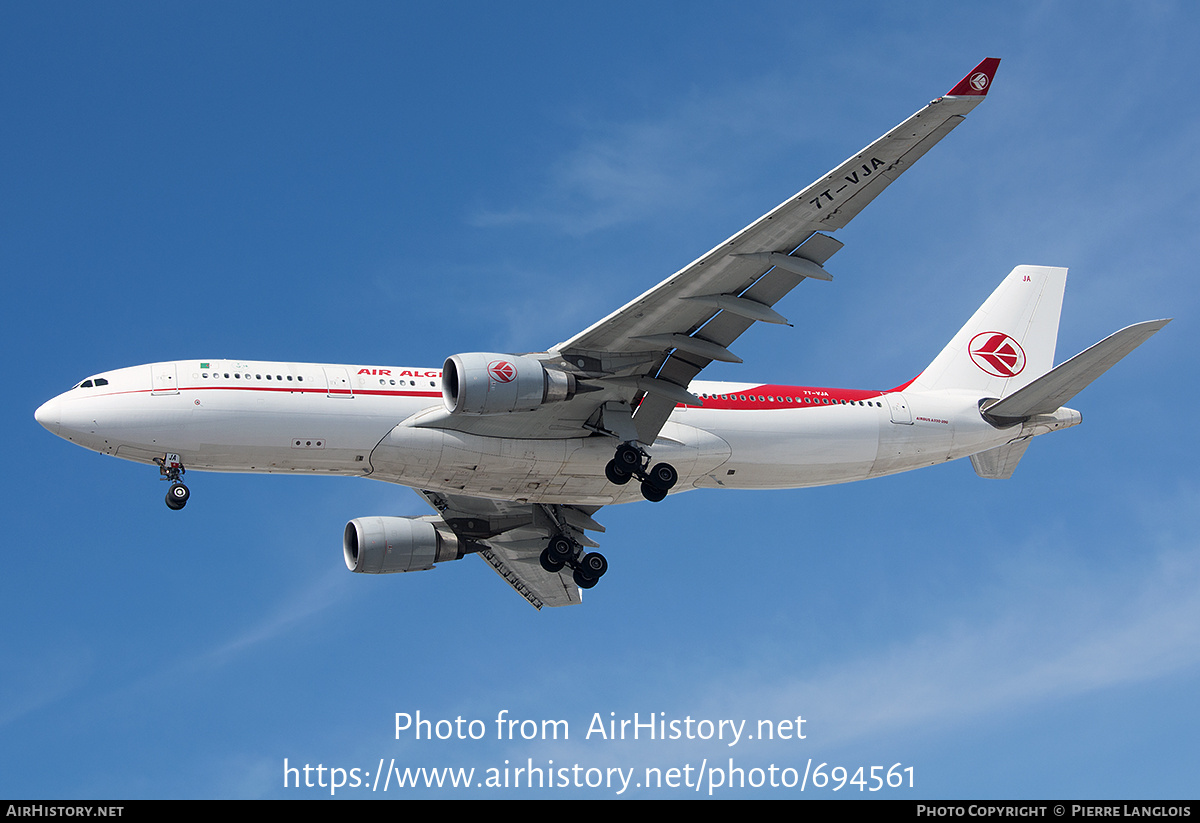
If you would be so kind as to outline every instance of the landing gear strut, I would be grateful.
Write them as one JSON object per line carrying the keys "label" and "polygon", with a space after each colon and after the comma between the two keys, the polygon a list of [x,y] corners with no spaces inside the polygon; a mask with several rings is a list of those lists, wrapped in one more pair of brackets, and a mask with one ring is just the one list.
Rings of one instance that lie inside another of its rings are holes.
{"label": "landing gear strut", "polygon": [[182,509],[186,504],[190,496],[190,491],[186,485],[181,482],[180,478],[186,471],[177,454],[168,454],[163,458],[155,458],[155,462],[160,466],[160,475],[171,482],[165,501],[169,509],[176,510]]}
{"label": "landing gear strut", "polygon": [[582,589],[593,588],[608,569],[608,562],[601,553],[593,552],[584,554],[581,548],[569,538],[563,535],[557,535],[549,541],[547,548],[540,555],[540,565],[548,572],[557,573],[565,567],[572,568],[574,582]]}
{"label": "landing gear strut", "polygon": [[617,485],[624,485],[633,477],[637,477],[641,482],[641,490],[644,498],[653,502],[658,502],[664,499],[669,491],[676,483],[678,479],[677,471],[668,463],[658,463],[647,471],[650,460],[649,456],[645,451],[630,443],[622,443],[617,449],[614,457],[605,467],[606,479]]}

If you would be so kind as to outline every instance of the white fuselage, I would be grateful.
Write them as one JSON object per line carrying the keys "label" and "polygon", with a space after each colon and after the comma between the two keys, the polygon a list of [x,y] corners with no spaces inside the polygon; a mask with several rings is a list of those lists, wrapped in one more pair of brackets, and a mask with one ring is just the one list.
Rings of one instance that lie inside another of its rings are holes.
{"label": "white fuselage", "polygon": [[[364,476],[414,487],[504,500],[602,505],[642,499],[634,484],[618,487],[605,480],[604,465],[613,455],[614,441],[604,435],[530,440],[490,437],[410,424],[424,411],[442,408],[441,369],[212,360],[170,362],[131,367],[97,375],[39,407],[36,419],[52,432],[80,446],[145,464],[175,453],[187,469],[222,472],[287,472]],[[689,389],[705,401],[704,407],[679,406],[648,451],[654,460],[672,463],[680,475],[673,491],[721,487],[748,489],[787,488],[842,483],[929,466],[1078,422],[1078,414],[1064,409],[1055,418],[998,430],[980,416],[977,396],[962,392],[888,392],[697,381]]]}

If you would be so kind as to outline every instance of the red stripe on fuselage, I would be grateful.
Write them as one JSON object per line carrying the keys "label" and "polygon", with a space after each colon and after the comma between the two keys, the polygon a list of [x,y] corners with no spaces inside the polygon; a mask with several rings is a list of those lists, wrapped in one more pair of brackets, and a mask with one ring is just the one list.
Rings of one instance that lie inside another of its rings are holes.
{"label": "red stripe on fuselage", "polygon": [[[331,391],[324,387],[301,388],[291,387],[246,386],[227,386],[199,385],[201,386],[179,387],[173,390],[161,390],[160,396],[170,394],[179,394],[195,391],[224,391],[290,393],[345,396],[364,395],[407,397],[420,397],[439,398],[443,395],[438,391],[396,391],[365,389],[351,390],[347,389]],[[89,398],[94,398],[132,394],[149,394],[157,390],[149,388],[132,390],[91,394],[85,396]]]}
{"label": "red stripe on fuselage", "polygon": [[[696,408],[730,410],[748,410],[809,408],[854,403],[880,397],[886,392],[874,390],[841,389],[765,384],[733,392],[705,392],[700,395],[704,401],[703,407],[687,405],[686,408]],[[330,390],[326,387],[290,387],[231,385],[198,385],[179,387],[172,393],[182,393],[200,391],[221,391],[291,393],[325,395],[398,397],[435,399],[443,396],[440,391],[405,391],[378,389]],[[151,394],[152,388],[89,394],[86,397],[103,397],[130,394]]]}
{"label": "red stripe on fuselage", "polygon": [[[733,392],[706,392],[699,395],[704,402],[702,409],[752,410],[811,408],[852,403],[880,397],[884,394],[877,390],[840,389],[800,386],[789,386],[774,384],[767,384]],[[689,405],[686,408],[702,408]]]}

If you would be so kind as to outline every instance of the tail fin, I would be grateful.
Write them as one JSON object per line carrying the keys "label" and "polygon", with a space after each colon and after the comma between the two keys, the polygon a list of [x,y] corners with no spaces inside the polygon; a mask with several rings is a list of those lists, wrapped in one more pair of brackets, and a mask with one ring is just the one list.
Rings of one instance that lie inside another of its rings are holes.
{"label": "tail fin", "polygon": [[1034,266],[1018,266],[1006,278],[927,368],[905,388],[912,390],[960,389],[978,392],[982,396],[1006,398],[1053,368],[1059,320],[1067,273],[1065,268]]}

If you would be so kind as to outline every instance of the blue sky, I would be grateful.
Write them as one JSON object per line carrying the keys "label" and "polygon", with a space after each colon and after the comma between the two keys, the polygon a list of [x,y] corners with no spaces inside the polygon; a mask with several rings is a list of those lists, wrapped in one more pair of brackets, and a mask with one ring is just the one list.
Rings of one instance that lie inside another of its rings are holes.
{"label": "blue sky", "polygon": [[[283,789],[283,762],[375,771],[380,759],[416,767],[568,766],[637,768],[734,761],[740,767],[912,765],[916,788],[881,791],[887,797],[1194,797],[1200,733],[1200,558],[1194,405],[1199,117],[1191,87],[1200,20],[1189,4],[709,4],[187,4],[7,4],[0,13],[3,340],[11,362],[3,426],[13,435],[3,497],[7,534],[0,597],[0,797],[329,797],[329,789]],[[984,56],[1004,59],[987,102],[841,233],[833,283],[798,289],[780,305],[796,328],[755,328],[737,343],[744,365],[712,367],[713,378],[887,389],[916,375],[1015,264],[1070,266],[1058,360],[1135,321],[1173,315],[1176,321],[1073,402],[1085,425],[1035,442],[1010,482],[980,481],[966,462],[855,485],[783,492],[699,492],[600,512],[611,571],[580,608],[534,612],[474,557],[426,573],[368,578],[347,573],[339,549],[343,523],[359,515],[427,513],[412,491],[361,480],[189,474],[193,498],[184,512],[167,511],[155,471],[77,449],[35,425],[34,408],[93,372],[144,362],[199,357],[436,366],[457,351],[539,351],[594,322],[788,197],[952,85]],[[585,741],[593,714],[715,720],[806,719],[804,741]],[[568,741],[396,741],[395,712],[433,719],[567,719]],[[482,797],[614,796],[611,788],[477,791]],[[721,792],[722,796],[799,795],[767,788]],[[642,798],[693,792],[630,790]]]}

